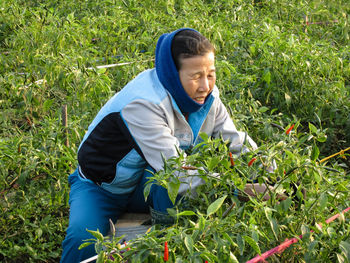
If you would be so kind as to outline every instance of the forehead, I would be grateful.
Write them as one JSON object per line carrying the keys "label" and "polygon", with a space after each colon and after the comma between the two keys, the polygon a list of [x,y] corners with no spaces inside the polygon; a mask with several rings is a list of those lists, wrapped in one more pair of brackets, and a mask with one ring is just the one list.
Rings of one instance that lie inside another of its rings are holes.
{"label": "forehead", "polygon": [[180,70],[191,70],[195,71],[199,69],[204,68],[211,70],[215,70],[215,56],[213,52],[208,52],[210,53],[206,53],[203,55],[194,56],[189,58],[181,58],[180,60],[181,66]]}

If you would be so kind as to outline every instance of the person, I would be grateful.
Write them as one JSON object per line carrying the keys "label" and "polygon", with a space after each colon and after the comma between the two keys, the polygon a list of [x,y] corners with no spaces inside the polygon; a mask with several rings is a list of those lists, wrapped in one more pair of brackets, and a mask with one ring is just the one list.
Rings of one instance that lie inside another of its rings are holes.
{"label": "person", "polygon": [[[230,141],[229,148],[232,154],[250,150],[245,146],[246,141],[254,150],[258,146],[246,133],[237,130],[219,96],[219,91],[216,85],[215,50],[210,41],[194,29],[182,28],[175,31],[161,35],[157,42],[155,56],[155,68],[144,71],[131,81],[119,92],[114,95],[101,109],[90,125],[78,149],[78,168],[69,176],[70,192],[69,203],[70,207],[69,224],[65,239],[62,244],[63,250],[61,262],[78,262],[95,255],[93,244],[80,250],[78,248],[83,241],[93,237],[86,230],[98,230],[105,236],[109,231],[109,218],[115,223],[124,212],[147,212],[150,207],[156,211],[163,212],[173,205],[165,188],[153,185],[146,203],[143,194],[144,185],[149,175],[148,170],[157,172],[163,168],[162,154],[166,159],[178,155],[178,149],[185,150],[201,142],[199,133],[204,132],[210,136],[223,138]],[[200,177],[192,176],[190,184],[182,183],[178,194],[182,194],[190,187],[194,188],[204,182]]]}

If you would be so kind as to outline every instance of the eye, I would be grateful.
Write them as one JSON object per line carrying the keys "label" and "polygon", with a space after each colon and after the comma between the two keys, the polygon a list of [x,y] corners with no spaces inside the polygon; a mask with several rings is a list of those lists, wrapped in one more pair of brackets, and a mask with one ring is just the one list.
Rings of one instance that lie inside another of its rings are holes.
{"label": "eye", "polygon": [[210,74],[209,73],[208,78],[214,78],[215,77],[215,73],[214,74]]}
{"label": "eye", "polygon": [[200,74],[196,74],[194,75],[193,76],[193,80],[198,80],[202,77],[201,76]]}
{"label": "eye", "polygon": [[214,71],[210,73],[210,75],[209,73],[207,77],[210,78],[215,78],[216,74]]}

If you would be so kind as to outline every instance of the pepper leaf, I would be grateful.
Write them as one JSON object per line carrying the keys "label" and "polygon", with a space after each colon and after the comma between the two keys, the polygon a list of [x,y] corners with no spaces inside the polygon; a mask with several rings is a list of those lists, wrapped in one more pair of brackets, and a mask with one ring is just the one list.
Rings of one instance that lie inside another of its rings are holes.
{"label": "pepper leaf", "polygon": [[170,181],[167,186],[169,197],[172,203],[175,205],[175,203],[178,193],[181,182],[177,179],[179,178],[171,177]]}
{"label": "pepper leaf", "polygon": [[188,250],[191,256],[193,253],[193,240],[191,236],[186,236],[184,240],[185,245]]}
{"label": "pepper leaf", "polygon": [[222,205],[227,196],[227,195],[224,196],[218,199],[211,204],[209,206],[207,210],[207,216],[209,216],[215,213]]}

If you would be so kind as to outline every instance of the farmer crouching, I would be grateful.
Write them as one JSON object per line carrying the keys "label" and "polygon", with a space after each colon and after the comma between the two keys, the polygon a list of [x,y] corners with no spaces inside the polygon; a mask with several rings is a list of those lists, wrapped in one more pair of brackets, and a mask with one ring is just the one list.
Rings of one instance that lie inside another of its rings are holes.
{"label": "farmer crouching", "polygon": [[[177,149],[185,150],[199,143],[198,134],[204,132],[213,137],[221,137],[230,141],[230,152],[237,153],[248,150],[243,147],[246,139],[253,149],[257,147],[254,141],[243,132],[237,131],[225,107],[219,97],[219,92],[215,84],[216,79],[214,46],[203,36],[193,29],[180,29],[171,33],[162,35],[157,42],[155,68],[142,72],[104,105],[90,125],[78,149],[78,167],[74,173],[69,176],[70,189],[70,215],[66,238],[63,242],[63,251],[61,262],[78,262],[95,255],[94,245],[78,250],[83,240],[93,237],[86,230],[98,230],[105,236],[109,231],[109,218],[115,223],[124,212],[148,212],[150,205],[155,212],[166,213],[166,209],[173,206],[165,189],[159,186],[153,185],[146,203],[143,194],[144,185],[149,174],[146,170],[160,171],[163,167],[162,154],[166,158],[178,156]],[[198,186],[203,180],[198,177],[191,177],[192,188]],[[186,190],[186,185],[180,188]]]}

